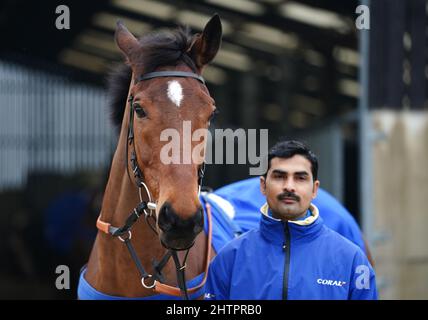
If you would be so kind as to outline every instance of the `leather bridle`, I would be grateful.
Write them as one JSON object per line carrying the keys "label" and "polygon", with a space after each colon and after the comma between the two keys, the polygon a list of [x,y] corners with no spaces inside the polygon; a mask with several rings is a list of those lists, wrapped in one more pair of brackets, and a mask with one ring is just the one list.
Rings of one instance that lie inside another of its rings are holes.
{"label": "leather bridle", "polygon": [[[202,282],[198,285],[192,288],[187,289],[185,276],[186,260],[190,249],[193,245],[185,250],[187,250],[183,263],[180,263],[176,250],[170,248],[159,262],[153,260],[153,267],[155,271],[154,275],[149,274],[145,271],[137,254],[131,242],[132,235],[131,228],[144,212],[146,222],[153,231],[157,234],[156,228],[150,221],[151,218],[156,224],[156,219],[152,213],[156,208],[156,204],[152,199],[150,192],[147,186],[144,182],[142,171],[139,167],[134,144],[134,136],[133,121],[135,112],[133,102],[134,96],[130,94],[128,100],[130,104],[129,122],[126,147],[126,166],[129,177],[128,154],[128,145],[133,147],[130,158],[130,163],[138,191],[140,202],[132,211],[122,227],[113,227],[112,225],[101,220],[101,215],[97,221],[97,228],[103,232],[117,238],[125,244],[140,274],[142,286],[147,289],[151,289],[156,293],[160,293],[177,296],[183,295],[186,299],[189,299],[189,294],[194,294],[204,286],[206,281],[211,253],[212,230],[211,219],[211,208],[206,200],[205,203],[208,225],[208,238],[206,251],[205,272]],[[148,80],[161,77],[178,77],[193,78],[205,85],[205,82],[202,76],[191,72],[177,71],[159,71],[141,75],[135,79],[134,84],[135,85],[142,81]],[[164,284],[164,278],[161,271],[172,256],[176,267],[177,282],[179,288]],[[205,168],[205,161],[198,169],[198,196],[200,194]],[[142,187],[147,195],[149,201],[144,201],[142,197]],[[149,286],[145,282],[147,278],[153,278],[153,283]]]}

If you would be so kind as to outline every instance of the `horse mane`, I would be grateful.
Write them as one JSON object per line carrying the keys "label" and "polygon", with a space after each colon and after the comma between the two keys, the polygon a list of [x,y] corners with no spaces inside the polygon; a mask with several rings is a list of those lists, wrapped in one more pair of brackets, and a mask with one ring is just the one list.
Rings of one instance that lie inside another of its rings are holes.
{"label": "horse mane", "polygon": [[[187,52],[192,43],[193,37],[190,32],[189,28],[180,28],[170,30],[162,30],[149,33],[138,40],[143,49],[138,52],[131,53],[136,61],[134,62],[138,68],[146,73],[152,72],[158,68],[164,66],[175,66],[182,62],[187,65],[196,73],[196,68],[195,64]],[[108,95],[108,101],[111,119],[119,133],[124,113],[129,87],[132,75],[131,67],[128,64],[122,63],[115,68],[109,75],[107,79]]]}

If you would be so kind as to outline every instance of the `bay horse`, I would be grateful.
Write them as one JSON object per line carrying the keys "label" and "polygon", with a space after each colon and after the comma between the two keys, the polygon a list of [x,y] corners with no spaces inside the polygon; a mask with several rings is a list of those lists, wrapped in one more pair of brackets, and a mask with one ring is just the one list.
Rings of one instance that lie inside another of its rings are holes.
{"label": "bay horse", "polygon": [[[211,249],[210,235],[202,231],[205,223],[210,223],[198,198],[204,167],[204,150],[197,160],[190,163],[164,164],[161,158],[161,150],[166,144],[161,138],[162,130],[173,129],[183,136],[183,121],[190,121],[192,132],[199,129],[208,130],[212,116],[216,113],[216,107],[201,75],[204,67],[213,60],[220,47],[222,34],[221,22],[218,15],[214,15],[207,23],[202,33],[193,35],[185,28],[151,33],[137,40],[119,20],[115,34],[116,44],[125,57],[128,70],[120,83],[112,83],[126,93],[127,98],[121,101],[121,108],[114,111],[115,116],[121,123],[117,147],[114,154],[97,224],[98,232],[86,267],[82,272],[79,284],[79,292],[83,286],[106,297],[125,298],[149,298],[161,294],[188,299],[188,294],[195,294],[200,298],[204,293],[200,291],[206,278],[208,263],[216,253]],[[199,286],[187,289],[186,279],[195,279],[199,276]],[[191,152],[198,142],[191,141]],[[184,152],[181,143],[180,154]]]}

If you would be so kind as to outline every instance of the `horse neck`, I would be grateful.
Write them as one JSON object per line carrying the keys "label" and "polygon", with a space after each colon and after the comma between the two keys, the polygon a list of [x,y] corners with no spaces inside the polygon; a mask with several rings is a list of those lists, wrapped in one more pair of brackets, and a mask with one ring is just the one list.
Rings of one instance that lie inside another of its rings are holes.
{"label": "horse neck", "polygon": [[[108,181],[105,190],[101,210],[101,216],[102,220],[110,223],[116,226],[122,225],[133,209],[139,202],[138,190],[135,184],[128,175],[127,168],[128,164],[125,157],[125,143],[128,143],[123,139],[121,134],[116,151],[113,158]],[[144,200],[147,200],[145,194],[143,194]]]}
{"label": "horse neck", "polygon": [[[90,256],[85,277],[88,282],[96,289],[103,293],[124,296],[144,296],[153,294],[142,287],[136,268],[124,244],[117,238],[99,231]],[[103,199],[100,216],[101,220],[117,227],[122,227],[127,218],[140,201],[137,187],[128,175],[126,168],[127,164],[125,154],[127,141],[123,124],[116,150],[112,162],[110,172]],[[133,225],[132,231],[132,242],[140,258],[143,265],[146,269],[150,266],[150,259],[156,256],[152,250],[162,250],[161,245],[156,245],[159,241],[156,235],[145,222],[143,217]]]}

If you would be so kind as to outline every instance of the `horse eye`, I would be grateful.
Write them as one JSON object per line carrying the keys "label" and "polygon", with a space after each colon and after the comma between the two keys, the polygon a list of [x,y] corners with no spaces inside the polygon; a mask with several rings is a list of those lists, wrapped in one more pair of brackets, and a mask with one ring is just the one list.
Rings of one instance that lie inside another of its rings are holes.
{"label": "horse eye", "polygon": [[139,118],[142,118],[147,116],[146,112],[145,111],[139,104],[135,103],[133,106],[136,113]]}

